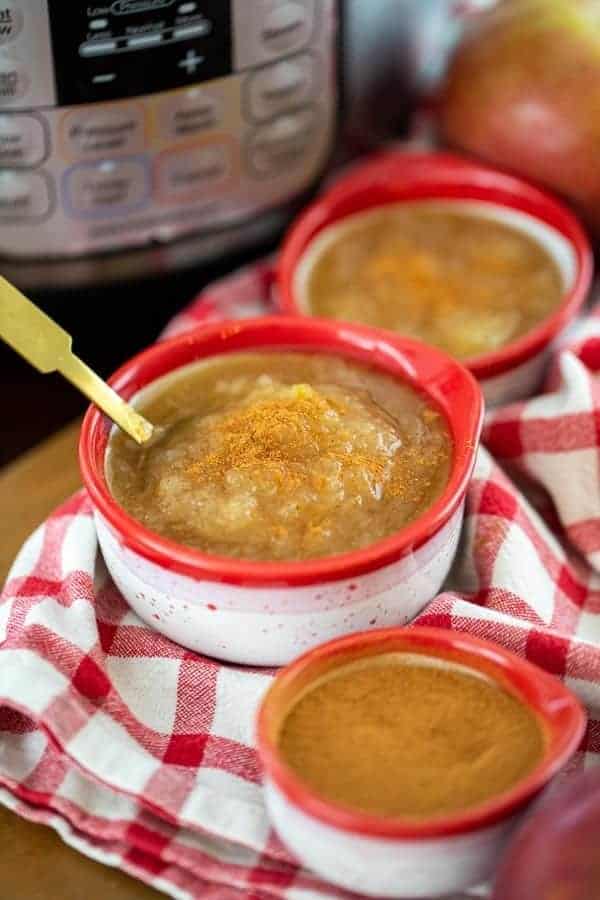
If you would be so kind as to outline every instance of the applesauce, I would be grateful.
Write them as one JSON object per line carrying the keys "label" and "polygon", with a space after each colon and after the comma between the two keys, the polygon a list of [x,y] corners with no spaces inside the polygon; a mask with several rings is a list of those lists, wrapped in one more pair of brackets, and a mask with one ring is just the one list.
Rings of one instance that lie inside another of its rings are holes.
{"label": "applesauce", "polygon": [[250,560],[290,561],[328,556],[356,549],[388,536],[419,516],[440,495],[448,481],[453,445],[444,417],[410,386],[378,370],[333,355],[270,351],[232,353],[190,365],[159,380],[143,393],[137,407],[158,429],[150,444],[139,446],[117,430],[110,439],[106,468],[108,484],[116,500],[138,521],[161,536],[204,552]]}
{"label": "applesauce", "polygon": [[313,241],[299,264],[295,287],[303,310],[322,317],[359,322],[413,336],[440,348],[462,360],[496,350],[526,334],[557,308],[565,291],[561,271],[549,251],[525,231],[479,213],[467,204],[455,206],[448,202],[422,201],[385,206],[352,216],[323,230]]}
{"label": "applesauce", "polygon": [[288,711],[278,732],[278,747],[285,761],[307,785],[328,800],[362,812],[388,817],[404,816],[423,819],[471,808],[505,792],[524,777],[540,762],[545,746],[544,735],[535,715],[522,701],[495,682],[465,668],[428,664],[426,656],[412,662],[403,660],[403,654],[386,653],[337,667],[307,687]]}

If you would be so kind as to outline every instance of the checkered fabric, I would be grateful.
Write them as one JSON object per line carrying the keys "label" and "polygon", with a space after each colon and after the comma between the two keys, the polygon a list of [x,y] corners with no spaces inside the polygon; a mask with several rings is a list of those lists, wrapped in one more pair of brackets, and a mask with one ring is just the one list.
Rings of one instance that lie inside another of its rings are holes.
{"label": "checkered fabric", "polygon": [[[147,627],[131,612],[108,577],[98,551],[89,502],[81,492],[56,511],[28,540],[14,563],[0,601],[0,801],[27,818],[53,826],[66,841],[92,857],[127,870],[174,897],[214,900],[314,900],[345,895],[298,867],[270,828],[262,801],[259,770],[252,740],[255,710],[274,672],[223,664],[184,650]],[[573,767],[600,762],[600,381],[600,316],[591,315],[575,329],[550,368],[548,390],[531,400],[489,413],[468,499],[463,538],[446,590],[420,615],[418,622],[465,631],[500,643],[562,678],[586,704],[591,719]],[[167,330],[170,335],[207,320],[254,315],[269,311],[274,276],[269,260],[237,274],[205,291]]]}

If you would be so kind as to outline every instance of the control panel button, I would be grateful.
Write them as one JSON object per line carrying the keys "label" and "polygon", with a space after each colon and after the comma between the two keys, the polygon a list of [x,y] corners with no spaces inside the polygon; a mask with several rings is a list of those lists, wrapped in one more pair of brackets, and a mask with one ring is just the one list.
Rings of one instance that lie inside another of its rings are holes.
{"label": "control panel button", "polygon": [[190,40],[196,38],[203,37],[211,33],[212,27],[211,23],[207,20],[201,20],[191,24],[178,27],[173,30],[170,36],[170,40]]}
{"label": "control panel button", "polygon": [[117,154],[133,154],[143,150],[145,142],[145,124],[143,107],[133,104],[128,105],[98,106],[83,110],[74,110],[66,115],[62,124],[62,142],[64,151],[68,157],[75,159],[86,159],[104,157],[111,157]]}
{"label": "control panel button", "polygon": [[280,54],[289,54],[301,48],[308,40],[312,31],[312,10],[309,5],[298,2],[287,2],[275,8],[266,16],[260,32],[262,42],[269,53]]}
{"label": "control panel button", "polygon": [[233,173],[233,143],[225,140],[207,143],[177,151],[167,151],[159,157],[157,170],[159,193],[163,199],[180,201],[193,200],[205,195],[215,187],[221,188]]}
{"label": "control panel button", "polygon": [[0,7],[0,46],[7,44],[15,39],[20,33],[23,27],[23,12],[15,7],[12,3],[3,3]]}
{"label": "control panel button", "polygon": [[29,75],[24,66],[10,58],[2,58],[0,61],[0,106],[9,104],[15,100],[23,99],[28,93],[31,83]]}
{"label": "control panel button", "polygon": [[82,44],[79,50],[81,56],[86,57],[106,55],[112,53],[117,50],[118,46],[116,41],[112,40],[94,40],[83,44]]}
{"label": "control panel button", "polygon": [[256,129],[250,137],[248,145],[248,159],[251,171],[257,176],[262,177],[279,174],[288,170],[301,162],[313,138],[316,121],[316,111],[312,108],[306,108],[280,117]]}
{"label": "control panel button", "polygon": [[257,71],[250,75],[245,85],[245,98],[247,111],[251,118],[259,121],[272,118],[294,107],[305,104],[312,99],[316,85],[315,70],[317,63],[313,55],[303,54],[290,59],[278,62]]}
{"label": "control panel button", "polygon": [[74,166],[64,174],[63,187],[66,207],[74,214],[82,217],[99,218],[130,212],[144,205],[150,193],[150,181],[146,162],[141,159],[122,159],[120,160],[107,160],[96,163],[84,163]]}
{"label": "control panel button", "polygon": [[0,113],[0,166],[15,168],[27,168],[34,167],[43,162],[49,152],[49,138],[45,127],[38,118],[30,114],[14,113]]}
{"label": "control panel button", "polygon": [[51,182],[46,173],[18,172],[2,171],[0,175],[0,221],[7,222],[20,222],[36,221],[44,218],[50,211],[52,205]]}
{"label": "control panel button", "polygon": [[[305,48],[317,31],[315,27],[316,13],[316,0],[255,0],[251,3],[246,0],[233,0],[234,30],[236,37],[234,59],[234,69],[241,70],[264,64],[281,57],[295,53]],[[319,7],[324,4],[321,0]]]}
{"label": "control panel button", "polygon": [[162,40],[162,36],[160,32],[155,32],[151,33],[145,34],[130,38],[126,42],[126,48],[130,50],[135,49],[143,48],[160,44]]}
{"label": "control panel button", "polygon": [[177,93],[165,99],[161,105],[159,114],[164,135],[167,140],[188,139],[193,137],[217,126],[219,122],[219,104],[217,100],[200,88],[193,88],[188,91]]}

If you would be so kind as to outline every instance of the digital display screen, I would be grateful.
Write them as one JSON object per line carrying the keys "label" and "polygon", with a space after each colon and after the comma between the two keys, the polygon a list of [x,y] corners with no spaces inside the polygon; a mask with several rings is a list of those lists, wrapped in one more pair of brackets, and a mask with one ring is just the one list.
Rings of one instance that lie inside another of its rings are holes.
{"label": "digital display screen", "polygon": [[71,105],[145,95],[195,84],[230,74],[232,70],[231,0],[115,0],[111,3],[49,0],[50,20],[58,105]]}

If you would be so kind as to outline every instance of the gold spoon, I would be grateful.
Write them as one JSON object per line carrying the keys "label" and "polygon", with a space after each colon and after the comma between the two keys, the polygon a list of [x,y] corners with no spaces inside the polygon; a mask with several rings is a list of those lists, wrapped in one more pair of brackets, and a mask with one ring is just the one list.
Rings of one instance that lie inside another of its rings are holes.
{"label": "gold spoon", "polygon": [[4,278],[0,276],[0,337],[27,360],[30,364],[44,374],[58,371],[103,411],[106,415],[139,444],[145,443],[153,434],[154,426],[144,418],[78,357],[72,351],[72,337]]}

